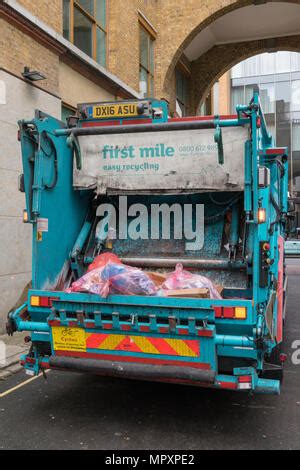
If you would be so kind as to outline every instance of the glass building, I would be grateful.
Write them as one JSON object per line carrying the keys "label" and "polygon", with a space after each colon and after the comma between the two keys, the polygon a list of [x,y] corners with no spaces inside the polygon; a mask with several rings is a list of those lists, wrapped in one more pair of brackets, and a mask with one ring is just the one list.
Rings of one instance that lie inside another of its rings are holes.
{"label": "glass building", "polygon": [[259,87],[262,106],[265,114],[268,127],[275,140],[275,146],[288,146],[290,157],[290,190],[294,193],[300,192],[300,53],[288,52],[277,52],[261,54],[250,58],[240,63],[233,68],[231,72],[231,104],[232,112],[235,112],[236,105],[249,102],[252,95],[254,85]]}

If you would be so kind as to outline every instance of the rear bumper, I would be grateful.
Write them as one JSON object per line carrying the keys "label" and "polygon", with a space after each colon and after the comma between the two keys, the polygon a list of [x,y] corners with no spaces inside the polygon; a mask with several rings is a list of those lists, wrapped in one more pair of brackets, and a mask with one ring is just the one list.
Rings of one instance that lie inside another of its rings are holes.
{"label": "rear bumper", "polygon": [[145,364],[122,362],[115,362],[93,359],[77,358],[52,356],[48,359],[50,368],[59,369],[67,369],[82,372],[88,372],[103,375],[118,377],[146,380],[182,380],[192,382],[204,382],[209,384],[213,384],[215,380],[215,372],[211,370],[201,370],[196,368],[175,366]]}
{"label": "rear bumper", "polygon": [[[92,373],[97,375],[121,378],[175,383],[209,388],[222,389],[232,391],[251,391],[261,394],[280,394],[280,383],[278,380],[264,379],[258,377],[254,369],[239,370],[241,376],[225,375],[218,375],[216,371],[210,370],[205,370],[187,366],[143,364],[145,363],[113,361],[76,357],[56,356],[52,355],[46,361],[40,364],[41,368],[51,369],[64,371],[66,370],[76,372]],[[30,364],[26,364],[26,358],[24,357],[23,365],[27,368],[33,366]],[[249,373],[250,371],[252,375],[244,375]]]}

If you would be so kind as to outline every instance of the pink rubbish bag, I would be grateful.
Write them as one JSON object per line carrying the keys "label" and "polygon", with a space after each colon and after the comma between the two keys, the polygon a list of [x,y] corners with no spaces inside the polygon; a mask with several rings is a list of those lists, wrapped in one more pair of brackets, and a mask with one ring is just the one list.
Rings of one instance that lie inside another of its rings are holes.
{"label": "pink rubbish bag", "polygon": [[109,288],[109,285],[102,280],[102,272],[105,267],[100,267],[102,268],[98,268],[91,270],[93,271],[88,272],[83,276],[74,282],[72,284],[70,288],[65,291],[67,292],[81,292],[97,294],[103,297],[107,297]]}
{"label": "pink rubbish bag", "polygon": [[158,289],[148,275],[139,269],[121,264],[108,262],[106,265],[88,272],[82,277],[73,283],[67,292],[87,292],[100,295],[102,297],[106,297],[110,294],[137,295],[155,295]]}
{"label": "pink rubbish bag", "polygon": [[179,263],[176,266],[175,271],[167,275],[167,280],[161,285],[162,289],[167,290],[185,289],[200,288],[207,288],[210,293],[210,298],[217,299],[221,299],[221,297],[213,283],[209,279],[204,276],[192,273],[183,269],[183,265]]}

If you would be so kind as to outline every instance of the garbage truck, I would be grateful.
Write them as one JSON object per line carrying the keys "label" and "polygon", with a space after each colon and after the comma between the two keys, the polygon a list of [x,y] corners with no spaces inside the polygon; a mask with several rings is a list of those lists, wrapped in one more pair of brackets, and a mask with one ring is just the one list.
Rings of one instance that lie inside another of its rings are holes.
{"label": "garbage truck", "polygon": [[[170,117],[167,101],[153,99],[79,104],[76,113],[64,123],[38,110],[32,120],[20,120],[18,136],[22,151],[23,172],[19,178],[19,190],[25,193],[24,223],[32,224],[32,283],[26,302],[8,313],[7,332],[10,336],[16,331],[29,332],[24,341],[30,343],[29,352],[20,358],[28,375],[36,375],[48,369],[91,373],[106,376],[173,383],[227,390],[279,394],[285,357],[282,349],[287,283],[284,258],[285,231],[288,208],[288,149],[277,147],[268,131],[258,92],[254,92],[251,103],[237,106],[235,115]],[[123,266],[168,279],[179,268],[192,277],[206,279],[216,287],[218,295],[201,294],[193,289],[181,289],[171,295],[163,289],[144,294],[110,291],[105,296],[86,289],[75,291],[71,286],[87,274],[97,257],[115,255]]]}

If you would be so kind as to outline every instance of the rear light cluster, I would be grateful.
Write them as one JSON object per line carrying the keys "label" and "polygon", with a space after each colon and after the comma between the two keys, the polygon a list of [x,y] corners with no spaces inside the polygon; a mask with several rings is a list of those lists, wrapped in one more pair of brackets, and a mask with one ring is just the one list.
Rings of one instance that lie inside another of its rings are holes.
{"label": "rear light cluster", "polygon": [[266,221],[266,209],[263,208],[259,208],[258,210],[257,219],[258,217],[258,221],[259,225],[261,223],[265,223]]}
{"label": "rear light cluster", "polygon": [[252,379],[251,375],[245,375],[243,376],[239,376],[238,379],[238,389],[241,390],[251,389],[252,387]]}
{"label": "rear light cluster", "polygon": [[214,309],[216,318],[238,319],[242,320],[247,318],[247,311],[246,307],[215,307]]}
{"label": "rear light cluster", "polygon": [[52,307],[52,304],[53,298],[49,297],[35,296],[31,296],[30,301],[30,305],[34,307]]}
{"label": "rear light cluster", "polygon": [[28,214],[27,210],[24,209],[23,212],[23,223],[28,223],[29,219],[28,221]]}

